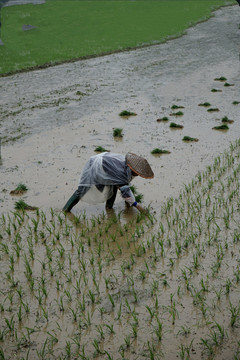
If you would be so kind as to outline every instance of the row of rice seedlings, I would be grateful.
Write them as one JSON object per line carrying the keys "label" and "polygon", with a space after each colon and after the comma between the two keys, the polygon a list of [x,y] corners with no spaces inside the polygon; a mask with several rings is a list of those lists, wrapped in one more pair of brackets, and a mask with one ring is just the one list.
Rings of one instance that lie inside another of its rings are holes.
{"label": "row of rice seedlings", "polygon": [[[2,240],[3,260],[9,262],[10,271],[5,274],[11,290],[3,303],[3,313],[12,308],[10,314],[17,312],[19,320],[32,322],[36,325],[42,320],[46,326],[56,325],[58,344],[63,342],[66,333],[62,334],[55,322],[51,322],[51,299],[56,298],[52,311],[63,316],[62,325],[72,319],[73,324],[68,332],[68,339],[62,347],[66,353],[86,353],[90,359],[94,353],[100,356],[114,356],[117,352],[123,355],[136,348],[133,340],[137,338],[143,345],[140,351],[149,351],[157,347],[159,342],[167,341],[166,333],[172,325],[177,326],[181,318],[180,303],[175,298],[183,300],[191,296],[203,317],[209,317],[209,308],[214,311],[214,307],[206,302],[206,294],[214,292],[209,287],[207,278],[201,277],[201,289],[197,288],[194,282],[201,270],[207,246],[216,249],[214,253],[215,262],[221,264],[211,268],[220,270],[209,275],[215,277],[223,267],[224,251],[229,252],[226,241],[217,246],[217,239],[222,232],[220,222],[215,219],[222,205],[236,200],[238,187],[234,189],[235,193],[230,197],[229,192],[224,191],[225,187],[230,191],[237,180],[238,169],[234,168],[233,174],[223,179],[234,163],[233,149],[230,154],[225,154],[224,161],[220,157],[202,174],[190,184],[185,186],[185,190],[176,201],[170,199],[163,208],[163,214],[167,216],[167,221],[162,215],[158,231],[149,235],[146,231],[150,225],[143,227],[136,221],[135,232],[130,234],[129,259],[120,261],[122,253],[114,254],[114,260],[110,262],[103,258],[106,252],[105,243],[96,237],[89,242],[85,241],[98,225],[91,221],[91,226],[85,233],[82,228],[76,235],[76,227],[69,224],[68,219],[61,220],[52,213],[50,223],[42,213],[38,225],[36,220],[21,226],[22,233],[14,241],[20,246],[24,242],[27,246],[20,250],[23,255],[22,263],[13,266],[12,247]],[[114,345],[112,352],[104,348],[104,344],[111,340],[104,324],[119,326],[124,322],[127,327],[123,330],[119,352]],[[30,315],[25,314],[23,303],[27,307],[23,290],[25,282],[15,274],[17,268],[22,268],[35,303],[30,305]],[[13,325],[17,318],[6,315],[4,341],[16,330]],[[228,278],[224,286],[225,296],[231,296],[238,277],[237,268],[233,278]],[[146,320],[150,314],[152,335],[148,339],[140,333],[142,328],[146,329]],[[176,264],[192,258],[180,280]],[[232,214],[231,207],[223,213],[222,219],[228,232],[232,228],[228,220]],[[47,342],[49,348],[43,344],[38,352],[46,355],[46,349],[54,351],[50,335]],[[222,192],[213,202],[214,183],[218,184],[220,179]],[[10,228],[12,234],[20,229],[15,229],[9,219],[4,218],[4,229]],[[76,325],[81,334],[82,342],[78,346],[71,338],[76,339]],[[41,256],[36,267],[36,256],[31,255],[34,247]],[[109,251],[120,237],[116,236],[115,241],[109,243]],[[180,284],[176,290],[173,283],[177,278]],[[10,240],[7,231],[2,237]],[[29,336],[33,339],[36,335],[34,331]],[[112,318],[117,319],[116,325],[111,322]],[[47,233],[44,237],[40,236],[41,231]],[[187,350],[182,343],[181,351]],[[113,277],[108,277],[111,268]],[[232,316],[233,326],[237,323]],[[207,214],[200,215],[207,208]],[[61,227],[56,226],[57,221],[61,223]],[[208,226],[205,230],[203,220]],[[165,266],[160,259],[165,259]],[[236,232],[234,240],[238,241]],[[183,244],[184,237],[188,241]],[[211,214],[213,220],[208,220]],[[196,191],[200,187],[201,193]],[[104,295],[108,290],[108,296]]]}
{"label": "row of rice seedlings", "polygon": [[[52,263],[54,258],[56,259],[56,251],[54,252],[54,248],[50,248],[51,245],[56,248],[60,259],[57,262],[58,279],[56,279],[56,284],[57,292],[64,288],[59,279],[62,272],[68,283],[72,283],[72,278],[71,273],[64,272],[64,263],[66,250],[62,244],[61,244],[59,236],[56,238],[55,227],[55,219],[52,218],[51,223],[47,224],[46,217],[41,214],[41,219],[44,219],[43,223],[48,232],[48,237],[40,235],[40,240],[45,246],[47,259],[51,276],[54,274]],[[44,310],[42,304],[48,296],[48,293],[46,287],[46,275],[44,278],[44,272],[46,272],[46,261],[41,261],[43,273],[40,280],[41,286],[37,286],[37,294],[34,294],[42,310],[44,316],[48,321],[48,312]],[[36,219],[31,219],[33,225],[33,229],[29,224],[25,229],[30,236],[34,234],[35,244],[39,244],[39,239],[37,239],[37,235],[39,223]],[[33,284],[35,281],[33,273],[30,266],[29,260],[25,252],[24,254],[26,274],[28,280]],[[64,301],[64,296],[66,296],[71,303],[72,299],[71,294],[68,290],[64,290],[64,295],[60,296],[58,303],[59,310],[63,312],[65,310]],[[89,283],[89,279],[85,277],[87,262],[82,258],[79,259],[82,269],[82,273],[80,274],[83,278],[85,285]],[[87,294],[91,302],[95,303],[96,299],[96,295],[93,291],[89,289]],[[95,270],[93,268],[92,275],[92,281],[98,293],[99,291],[99,286],[96,280]],[[70,227],[65,224],[62,229],[64,232],[64,237],[70,237]],[[98,257],[101,257],[101,243],[95,239],[98,244],[96,251],[97,251]],[[78,250],[78,256],[84,253],[84,249],[82,241]],[[80,279],[76,281],[76,289],[80,292]],[[72,307],[71,310],[75,320],[77,312]],[[95,219],[91,219],[92,227],[95,228]],[[63,225],[62,219],[58,217],[59,222]],[[69,264],[72,265],[72,260],[69,256]],[[32,248],[32,238],[30,242],[29,248]],[[94,262],[92,253],[91,263]],[[43,230],[40,230],[38,234],[42,234]],[[34,291],[34,286],[32,284],[31,289]],[[73,247],[73,239],[71,238],[71,243]],[[90,318],[88,315],[88,323],[90,322]],[[92,230],[88,229],[88,233]],[[31,260],[35,260],[33,256]],[[77,275],[73,273],[73,277]]]}

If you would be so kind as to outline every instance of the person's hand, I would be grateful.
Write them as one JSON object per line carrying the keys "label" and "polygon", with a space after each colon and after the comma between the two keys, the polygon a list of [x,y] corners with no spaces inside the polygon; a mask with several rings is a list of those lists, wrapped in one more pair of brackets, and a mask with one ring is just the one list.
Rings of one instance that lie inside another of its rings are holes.
{"label": "person's hand", "polygon": [[149,212],[149,210],[145,208],[144,208],[139,204],[137,204],[136,207],[141,213],[148,214]]}

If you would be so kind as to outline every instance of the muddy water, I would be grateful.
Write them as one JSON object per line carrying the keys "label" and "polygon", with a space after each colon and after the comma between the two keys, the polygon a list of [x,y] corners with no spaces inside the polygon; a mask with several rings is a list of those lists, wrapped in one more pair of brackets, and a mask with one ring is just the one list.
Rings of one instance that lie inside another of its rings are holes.
{"label": "muddy water", "polygon": [[[235,325],[231,326],[231,306],[239,309],[239,167],[239,148],[203,177],[190,193],[186,193],[160,218],[160,207],[166,199],[179,193],[199,171],[204,169],[239,136],[239,105],[232,105],[232,101],[240,99],[239,84],[239,14],[237,5],[217,11],[214,18],[189,30],[187,35],[163,45],[60,66],[1,79],[1,130],[3,140],[1,174],[1,213],[12,210],[17,197],[12,197],[9,193],[20,181],[30,188],[22,198],[30,204],[40,206],[40,215],[28,213],[21,222],[21,215],[2,218],[0,267],[1,279],[0,290],[2,347],[6,357],[35,359],[40,354],[49,358],[67,358],[68,343],[77,358],[95,358],[97,343],[102,351],[97,358],[108,359],[106,351],[115,359],[142,359],[149,359],[154,347],[155,359],[163,357],[167,359],[186,358],[188,350],[192,359],[212,358],[229,359],[239,355],[239,313]],[[82,202],[74,208],[74,214],[80,214],[85,209],[88,215],[96,214],[96,224],[89,220],[90,231],[70,213],[65,217],[59,211],[76,186],[81,167],[98,145],[117,152],[135,151],[147,157],[156,175],[152,181],[137,179],[135,183],[144,196],[146,204],[151,203],[157,220],[154,226],[146,220],[137,221],[135,209],[126,210],[120,214],[120,221],[114,221],[113,212],[117,214],[125,207],[118,197],[114,210],[98,225],[97,216],[103,214],[103,204],[97,207],[85,206]],[[215,132],[212,127],[219,124],[223,115],[235,121],[227,132]],[[184,106],[184,116],[177,118],[171,115],[173,103]],[[118,142],[112,138],[113,127],[123,127],[124,138]],[[158,157],[151,155],[151,150],[156,147],[168,150],[172,153]],[[125,109],[136,112],[137,116],[122,120],[118,114]],[[220,112],[210,113],[198,104],[207,101]],[[185,135],[199,138],[197,143],[184,143],[181,138]],[[183,124],[183,130],[170,130],[170,120]],[[27,277],[27,260],[32,268],[34,284]],[[214,79],[223,75],[232,86],[228,87]],[[162,115],[171,118],[168,123],[156,122]],[[5,320],[14,320],[15,336]],[[222,327],[224,334],[219,333],[216,323]],[[151,320],[147,306],[155,315]],[[223,91],[214,93],[210,90],[214,88]],[[236,159],[232,168],[230,159]],[[22,299],[17,290],[23,290]],[[162,340],[160,327],[163,323]],[[72,317],[76,311],[77,321]],[[53,207],[54,215],[48,210]],[[17,244],[20,254],[17,258]],[[29,313],[23,306],[29,306]]]}
{"label": "muddy water", "polygon": [[[239,58],[239,9],[236,5],[215,11],[215,16],[208,21],[188,30],[185,36],[161,45],[112,55],[15,75],[0,79],[0,107],[1,115],[0,126],[2,141],[2,159],[0,185],[1,192],[0,211],[5,212],[13,209],[16,198],[8,194],[20,183],[26,184],[29,190],[22,198],[31,205],[36,205],[45,210],[52,208],[60,210],[77,185],[80,171],[87,159],[94,154],[95,147],[100,145],[114,152],[124,153],[131,151],[145,156],[149,161],[155,173],[155,178],[149,181],[138,178],[135,183],[139,191],[144,194],[144,201],[158,211],[164,200],[171,196],[177,195],[182,187],[189,182],[196,173],[204,168],[235,139],[239,137],[239,113],[240,105],[232,105],[232,101],[236,100],[240,101]],[[213,131],[212,127],[220,124],[220,120],[224,115],[235,121],[227,132]],[[85,209],[88,214],[96,214],[103,210],[103,205],[92,207],[81,203],[74,208],[75,215]],[[171,115],[173,104],[184,106],[184,115],[177,118]],[[220,110],[216,113],[210,113],[198,104],[207,101]],[[151,151],[156,147],[168,150],[172,153],[158,157],[151,155]],[[117,142],[112,135],[112,130],[117,127],[123,128],[123,139]],[[118,114],[124,109],[136,112],[138,116],[122,119]],[[182,130],[171,130],[168,125],[172,121],[185,125]],[[198,143],[186,143],[181,140],[185,135],[198,138]],[[223,75],[232,86],[225,87],[223,83],[213,80]],[[168,115],[169,123],[158,123],[157,118]],[[118,197],[114,209],[122,209],[123,205]],[[214,93],[210,90],[214,88],[223,91]]]}

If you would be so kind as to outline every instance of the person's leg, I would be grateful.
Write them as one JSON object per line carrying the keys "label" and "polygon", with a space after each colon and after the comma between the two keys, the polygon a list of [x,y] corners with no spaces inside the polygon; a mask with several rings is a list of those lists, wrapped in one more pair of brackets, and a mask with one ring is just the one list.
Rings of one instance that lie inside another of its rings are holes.
{"label": "person's leg", "polygon": [[108,199],[106,203],[106,208],[108,209],[112,209],[114,203],[116,198],[118,188],[116,187],[118,186],[113,186],[113,196],[112,194],[111,198]]}
{"label": "person's leg", "polygon": [[63,208],[62,211],[68,212],[72,211],[71,210],[80,200],[86,193],[89,189],[89,187],[79,186],[78,188],[69,199]]}

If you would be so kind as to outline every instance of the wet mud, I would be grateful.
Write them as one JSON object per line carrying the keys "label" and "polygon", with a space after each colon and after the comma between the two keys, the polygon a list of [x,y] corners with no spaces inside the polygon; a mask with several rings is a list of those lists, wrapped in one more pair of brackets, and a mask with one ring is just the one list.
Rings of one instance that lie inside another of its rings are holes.
{"label": "wet mud", "polygon": [[[1,120],[0,125],[2,144],[1,189],[0,211],[7,211],[13,208],[14,201],[8,194],[20,181],[28,186],[27,199],[36,205],[45,209],[52,207],[60,209],[76,187],[81,169],[88,158],[93,154],[96,146],[102,146],[112,151],[122,153],[133,151],[146,157],[152,165],[156,176],[153,181],[136,180],[141,193],[144,188],[145,203],[151,202],[156,210],[169,195],[176,195],[180,189],[198,170],[202,169],[238,135],[238,121],[239,107],[231,103],[239,100],[239,17],[237,5],[215,11],[215,17],[190,29],[185,36],[157,46],[59,66],[3,78],[0,83],[0,102]],[[184,106],[181,122],[184,126],[184,130],[170,131],[169,124],[158,123],[156,119],[169,115],[173,104]],[[211,130],[221,116],[226,116],[236,121],[225,135]],[[157,147],[172,151],[169,156],[158,158],[151,156],[151,151]],[[218,116],[197,105],[206,101],[219,110]],[[123,128],[124,137],[117,142],[111,134],[115,127]],[[182,143],[182,139],[185,135],[198,138],[199,142],[195,144]],[[124,119],[118,115],[123,110],[135,112],[137,116]],[[234,86],[224,87],[222,82],[213,80],[223,76]],[[211,89],[215,86],[221,87],[222,93],[212,93]],[[100,210],[86,208],[87,212],[96,213]],[[79,205],[74,212],[80,211],[83,205]],[[155,196],[156,190],[158,194],[157,201]]]}
{"label": "wet mud", "polygon": [[[96,146],[102,146],[114,152],[124,153],[128,151],[136,152],[148,158],[156,175],[154,181],[136,180],[139,191],[144,193],[146,203],[152,202],[154,208],[158,209],[162,201],[170,195],[176,195],[181,187],[198,171],[202,169],[238,135],[238,122],[239,106],[231,103],[239,100],[239,17],[237,5],[216,11],[215,17],[190,29],[185,36],[157,46],[59,66],[3,78],[0,82],[0,105],[1,117],[0,126],[2,142],[1,191],[0,211],[12,210],[14,201],[8,194],[20,181],[28,186],[27,199],[36,205],[45,209],[52,207],[60,209],[76,187],[81,169],[88,158],[93,154]],[[172,104],[184,106],[181,122],[184,130],[170,131],[168,123],[158,123],[156,119],[170,115]],[[213,126],[219,125],[217,118],[227,116],[235,121],[227,133],[221,134],[211,130]],[[155,147],[167,149],[172,154],[157,159],[150,154]],[[209,102],[215,108],[219,108],[218,116],[197,105],[202,102]],[[123,128],[124,137],[117,142],[112,135],[113,128]],[[195,144],[182,143],[182,139],[185,135],[198,138],[199,142]],[[124,110],[135,112],[136,116],[124,119],[118,115]],[[214,80],[223,76],[235,86],[224,87],[224,83]],[[222,93],[212,93],[211,88],[221,86]],[[90,210],[87,206],[87,211],[97,213],[99,208]],[[73,211],[81,211],[82,204]],[[156,190],[158,194],[157,201],[155,195]]]}
{"label": "wet mud", "polygon": [[[32,358],[41,358],[121,359],[232,358],[239,355],[239,256],[239,143],[234,143],[239,137],[239,104],[232,103],[240,101],[239,36],[239,16],[237,5],[217,10],[213,18],[192,28],[182,37],[160,45],[7,77],[0,80],[0,96],[2,155],[0,186],[1,238],[1,318],[1,346],[7,356],[26,357],[26,348]],[[98,145],[117,153],[135,152],[147,158],[156,176],[151,180],[138,178],[133,182],[151,209],[149,216],[139,216],[136,209],[127,209],[119,196],[112,211],[105,212],[104,205],[90,206],[80,202],[69,215],[62,214],[60,210],[76,188],[81,169]],[[40,210],[29,213],[15,212],[14,207],[19,197],[9,194],[20,182],[29,188],[20,198]],[[173,105],[184,106],[182,116],[176,119],[184,127],[175,131],[170,128],[170,121],[160,122],[156,120],[171,116]],[[225,116],[234,121],[225,132],[211,130]],[[123,128],[123,137],[117,141],[113,136],[113,128]],[[155,148],[165,149],[171,153],[157,156],[150,153]],[[124,110],[134,112],[137,116],[122,118],[119,114]],[[234,86],[228,87],[215,79],[223,76]],[[207,102],[219,112],[209,112],[207,107],[198,105]],[[183,136],[197,138],[199,142],[183,142]],[[222,92],[211,92],[215,87]]]}

